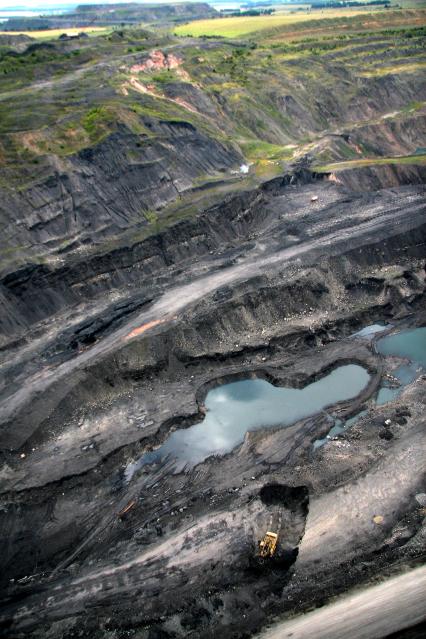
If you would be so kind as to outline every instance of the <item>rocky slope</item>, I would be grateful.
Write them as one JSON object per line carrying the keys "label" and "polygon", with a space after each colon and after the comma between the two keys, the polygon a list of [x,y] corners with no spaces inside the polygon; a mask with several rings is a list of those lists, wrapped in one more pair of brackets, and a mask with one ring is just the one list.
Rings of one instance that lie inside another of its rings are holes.
{"label": "rocky slope", "polygon": [[[99,38],[99,51],[105,51],[105,60],[95,62],[99,54],[88,41],[61,41],[54,45],[33,45],[18,58],[5,54],[3,61],[6,91],[1,95],[0,108],[4,114],[4,127],[0,150],[3,166],[0,193],[0,211],[6,252],[2,257],[2,273],[10,273],[30,257],[36,262],[97,245],[132,228],[134,234],[158,232],[158,227],[176,221],[181,213],[161,213],[170,204],[183,199],[191,216],[197,211],[191,191],[203,188],[210,196],[220,200],[220,187],[235,183],[241,164],[254,161],[252,175],[264,178],[285,169],[286,162],[310,153],[321,166],[332,161],[421,154],[411,162],[414,166],[422,162],[421,149],[425,146],[422,84],[413,83],[413,75],[402,69],[394,75],[363,49],[382,51],[384,37],[392,41],[396,36],[365,37],[360,55],[356,38],[350,51],[361,58],[355,69],[347,65],[347,45],[344,40],[331,55],[326,47],[321,57],[309,55],[308,45],[293,45],[295,53],[289,54],[272,49],[241,47],[226,43],[208,43],[195,53],[193,46],[168,45],[162,50],[148,50],[153,36],[140,34],[143,52],[123,55],[123,51],[133,51],[139,34],[130,30],[128,35]],[[411,66],[421,65],[421,29],[400,37],[404,61]],[[58,58],[68,72],[57,81],[45,79],[58,71]],[[26,76],[36,81],[27,85],[21,83]],[[32,108],[36,100],[41,109]],[[13,107],[19,96],[19,108]]]}
{"label": "rocky slope", "polygon": [[[175,200],[193,185],[194,180],[209,173],[228,171],[242,161],[242,155],[209,138],[189,123],[174,121],[156,121],[145,119],[143,124],[150,129],[152,137],[135,136],[131,131],[119,125],[116,132],[98,144],[64,160],[52,158],[47,179],[32,186],[23,193],[6,190],[2,199],[1,212],[6,235],[16,242],[62,249],[66,241],[68,250],[76,243],[95,243],[133,225],[147,223],[149,214]],[[22,232],[16,234],[16,227]]]}

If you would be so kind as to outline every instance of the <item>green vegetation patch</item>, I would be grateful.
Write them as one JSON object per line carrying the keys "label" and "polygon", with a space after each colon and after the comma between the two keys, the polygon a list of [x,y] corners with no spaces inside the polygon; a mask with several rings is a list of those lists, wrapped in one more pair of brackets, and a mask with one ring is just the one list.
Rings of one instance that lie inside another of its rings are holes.
{"label": "green vegetation patch", "polygon": [[370,78],[375,77],[380,77],[388,75],[392,75],[404,73],[416,73],[426,68],[426,60],[420,61],[411,63],[399,64],[390,64],[387,66],[383,66],[377,67],[373,69],[359,72],[359,75]]}
{"label": "green vegetation patch", "polygon": [[92,141],[96,141],[107,133],[116,122],[116,117],[111,109],[107,107],[99,106],[91,109],[82,119],[82,126]]}
{"label": "green vegetation patch", "polygon": [[301,11],[293,14],[264,15],[252,17],[248,16],[214,19],[198,20],[185,25],[178,26],[173,33],[181,36],[204,37],[218,36],[229,38],[236,38],[263,31],[269,31],[283,27],[292,27],[306,22],[313,23],[317,21],[329,20],[334,18],[351,17],[359,15],[368,16],[378,11],[373,9],[346,9],[327,9],[316,12]]}
{"label": "green vegetation patch", "polygon": [[62,35],[75,36],[81,33],[84,33],[90,36],[97,36],[111,32],[111,28],[101,27],[80,27],[76,28],[48,29],[25,31],[0,31],[0,35],[26,35],[39,40],[52,40],[57,38]]}
{"label": "green vegetation patch", "polygon": [[58,73],[63,73],[75,67],[88,62],[93,58],[94,53],[88,50],[76,49],[69,51],[65,51],[59,50],[52,45],[46,44],[35,44],[29,46],[25,52],[18,54],[11,51],[0,53],[0,90],[3,91],[20,87],[25,85],[34,80],[43,79]]}
{"label": "green vegetation patch", "polygon": [[274,160],[291,159],[293,153],[294,145],[278,145],[263,141],[264,140],[255,139],[257,140],[250,140],[242,142],[239,145],[245,157],[251,160],[267,159]]}
{"label": "green vegetation patch", "polygon": [[150,76],[150,80],[151,80],[156,83],[161,85],[170,83],[176,81],[176,76],[174,72],[170,70],[166,69],[158,72]]}
{"label": "green vegetation patch", "polygon": [[419,155],[400,156],[381,158],[368,158],[332,163],[321,166],[315,167],[316,170],[320,172],[336,172],[349,169],[388,164],[398,165],[402,164],[407,165],[426,165],[426,155],[419,154]]}

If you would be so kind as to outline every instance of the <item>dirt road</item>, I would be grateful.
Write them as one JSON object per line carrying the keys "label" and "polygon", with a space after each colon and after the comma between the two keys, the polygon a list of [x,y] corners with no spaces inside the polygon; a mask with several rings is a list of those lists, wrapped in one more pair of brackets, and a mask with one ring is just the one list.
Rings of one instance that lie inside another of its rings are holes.
{"label": "dirt road", "polygon": [[330,605],[290,621],[279,623],[259,635],[258,639],[323,639],[378,639],[405,628],[412,627],[426,619],[426,567],[421,567],[400,576],[390,579],[383,583],[345,597]]}

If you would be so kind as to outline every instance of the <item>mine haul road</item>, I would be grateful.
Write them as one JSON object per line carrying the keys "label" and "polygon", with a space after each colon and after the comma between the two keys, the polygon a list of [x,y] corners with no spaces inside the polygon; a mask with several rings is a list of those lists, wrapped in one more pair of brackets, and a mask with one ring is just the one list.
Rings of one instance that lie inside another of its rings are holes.
{"label": "mine haul road", "polygon": [[426,567],[423,566],[374,586],[369,587],[359,592],[345,596],[327,606],[291,620],[278,623],[269,629],[257,635],[257,639],[379,639],[401,630],[414,626],[426,620]]}

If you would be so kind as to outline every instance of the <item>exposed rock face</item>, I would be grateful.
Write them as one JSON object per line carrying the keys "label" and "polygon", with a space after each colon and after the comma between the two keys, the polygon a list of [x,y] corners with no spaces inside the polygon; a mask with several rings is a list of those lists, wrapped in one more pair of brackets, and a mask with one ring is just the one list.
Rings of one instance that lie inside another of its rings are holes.
{"label": "exposed rock face", "polygon": [[405,164],[405,165],[386,164],[382,165],[359,168],[354,168],[340,171],[332,175],[329,179],[338,181],[338,183],[343,184],[357,191],[362,192],[372,187],[378,190],[384,188],[396,187],[401,185],[418,184],[424,184],[426,181],[426,166]]}
{"label": "exposed rock face", "polygon": [[415,152],[417,148],[421,147],[423,143],[423,137],[421,131],[426,129],[426,112],[420,112],[404,119],[399,119],[385,118],[379,123],[359,127],[351,132],[350,138],[356,143],[360,143],[367,146],[370,154],[386,156],[393,155],[409,155]]}
{"label": "exposed rock face", "polygon": [[5,223],[11,246],[23,242],[56,247],[65,242],[93,242],[136,224],[144,224],[144,213],[160,209],[192,187],[195,179],[206,174],[225,171],[238,165],[242,158],[235,150],[211,139],[187,122],[163,122],[146,119],[144,123],[151,135],[142,138],[133,134],[123,126],[119,126],[116,132],[94,147],[63,160],[52,158],[49,177],[27,189],[24,193],[2,189],[0,201],[0,214]]}
{"label": "exposed rock face", "polygon": [[174,69],[178,67],[182,64],[182,58],[171,53],[169,54],[165,54],[161,51],[157,50],[158,51],[152,51],[146,61],[139,64],[133,65],[130,69],[131,73],[136,73],[148,71],[153,71],[165,69]]}
{"label": "exposed rock face", "polygon": [[224,202],[209,209],[192,220],[185,220],[143,241],[91,257],[77,257],[68,261],[66,265],[52,266],[31,264],[5,276],[2,281],[4,308],[2,330],[7,334],[18,334],[31,322],[38,321],[74,303],[120,289],[123,285],[140,287],[141,279],[149,278],[154,283],[164,269],[185,264],[206,256],[213,251],[222,251],[236,243],[250,238],[261,232],[262,227],[273,214],[268,206],[269,194],[279,195],[290,183],[308,184],[324,178],[303,170],[293,175],[289,175],[267,182],[259,189],[228,197]]}

